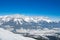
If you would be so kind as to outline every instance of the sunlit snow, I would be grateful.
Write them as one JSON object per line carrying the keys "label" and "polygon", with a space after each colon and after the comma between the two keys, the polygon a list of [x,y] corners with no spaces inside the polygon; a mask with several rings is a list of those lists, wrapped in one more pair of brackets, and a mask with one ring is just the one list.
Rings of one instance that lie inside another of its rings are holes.
{"label": "sunlit snow", "polygon": [[0,29],[0,40],[34,40],[36,39],[25,37],[24,37],[21,35],[15,34],[6,30],[5,30],[1,28]]}

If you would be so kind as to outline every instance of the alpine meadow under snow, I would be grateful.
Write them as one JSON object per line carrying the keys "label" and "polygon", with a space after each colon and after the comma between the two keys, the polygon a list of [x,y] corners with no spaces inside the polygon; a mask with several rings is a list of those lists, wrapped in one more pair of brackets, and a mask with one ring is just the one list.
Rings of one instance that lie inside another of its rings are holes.
{"label": "alpine meadow under snow", "polygon": [[[21,15],[17,14],[19,15],[12,15],[0,16],[0,39],[3,40],[36,40],[34,39],[39,40],[60,40],[60,21],[58,22],[52,20],[47,17],[39,16],[27,16]],[[29,37],[29,38],[28,39],[28,37]]]}

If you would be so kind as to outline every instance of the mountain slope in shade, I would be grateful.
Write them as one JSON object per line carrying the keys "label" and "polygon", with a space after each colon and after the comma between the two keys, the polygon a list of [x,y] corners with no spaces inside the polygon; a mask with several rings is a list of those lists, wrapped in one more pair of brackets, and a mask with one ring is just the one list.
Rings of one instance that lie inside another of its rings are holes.
{"label": "mountain slope in shade", "polygon": [[35,40],[35,39],[26,37],[20,36],[22,35],[15,34],[6,30],[2,29],[1,27],[0,30],[0,40]]}

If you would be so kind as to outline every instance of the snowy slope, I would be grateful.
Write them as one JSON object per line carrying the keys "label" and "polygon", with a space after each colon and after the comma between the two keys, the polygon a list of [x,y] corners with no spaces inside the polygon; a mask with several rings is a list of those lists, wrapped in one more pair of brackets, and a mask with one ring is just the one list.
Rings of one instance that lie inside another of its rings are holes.
{"label": "snowy slope", "polygon": [[31,38],[20,36],[22,35],[15,34],[6,30],[2,29],[1,27],[0,30],[0,40],[36,40]]}

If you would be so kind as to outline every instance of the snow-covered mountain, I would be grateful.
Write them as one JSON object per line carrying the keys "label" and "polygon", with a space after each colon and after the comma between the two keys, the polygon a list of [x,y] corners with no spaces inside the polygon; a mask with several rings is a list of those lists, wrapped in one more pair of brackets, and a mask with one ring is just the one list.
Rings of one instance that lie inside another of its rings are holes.
{"label": "snow-covered mountain", "polygon": [[42,17],[38,16],[40,17],[34,16],[30,17],[32,16],[27,16],[16,14],[18,15],[12,15],[0,16],[0,27],[7,28],[11,28],[18,29],[22,28],[27,29],[36,29],[42,27],[42,25],[41,27],[42,23],[47,22],[48,23],[52,21],[46,17]]}
{"label": "snow-covered mountain", "polygon": [[[37,29],[50,28],[57,28],[55,27],[59,28],[60,26],[60,22],[54,22],[50,19],[48,17],[38,16],[28,16],[16,14],[17,15],[10,15],[0,16],[0,27],[11,30],[15,31],[17,30],[15,29],[22,29],[20,28],[27,29]],[[15,30],[13,30],[13,29],[14,29]]]}
{"label": "snow-covered mountain", "polygon": [[[10,15],[0,16],[0,28],[5,28],[3,29],[8,30],[17,34],[20,34],[27,37],[31,37],[36,39],[37,38],[40,40],[41,38],[45,40],[45,39],[48,40],[49,40],[50,37],[50,40],[52,36],[52,38],[60,39],[60,22],[55,22],[48,18],[49,17],[37,16],[28,16],[22,15],[16,14],[18,15]],[[3,35],[3,34],[2,33],[2,35]],[[55,40],[56,39],[54,39],[54,40]]]}

